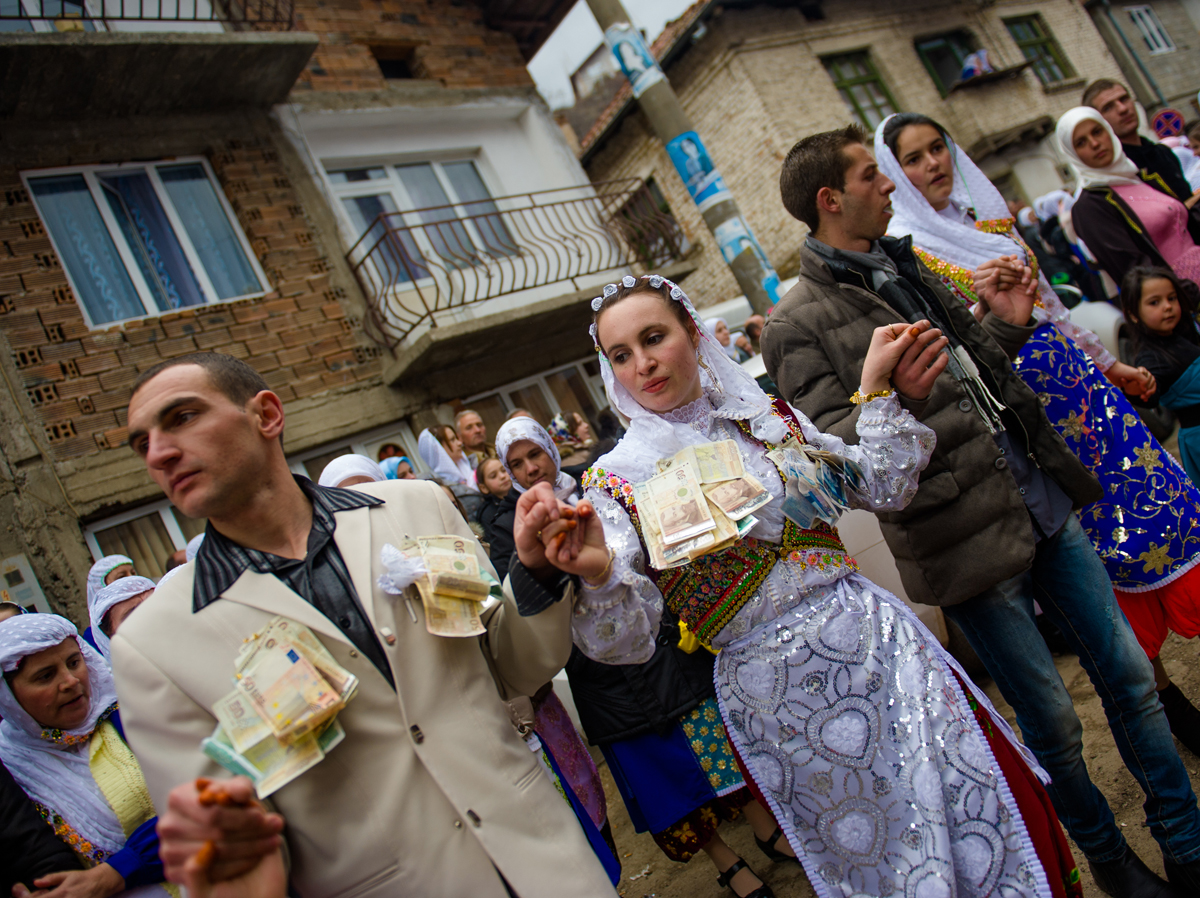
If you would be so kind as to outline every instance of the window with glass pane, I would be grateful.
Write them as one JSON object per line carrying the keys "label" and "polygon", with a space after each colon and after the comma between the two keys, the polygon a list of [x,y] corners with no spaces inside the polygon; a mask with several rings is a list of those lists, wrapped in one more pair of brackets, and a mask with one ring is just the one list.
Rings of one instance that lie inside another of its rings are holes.
{"label": "window with glass pane", "polygon": [[435,253],[443,263],[451,267],[465,267],[477,264],[480,260],[476,254],[474,245],[430,163],[397,166],[396,170],[412,203],[417,216],[424,226],[421,230],[429,240]]}
{"label": "window with glass pane", "polygon": [[129,557],[137,574],[157,579],[165,573],[165,564],[170,555],[176,551],[176,547],[159,513],[155,512],[94,533],[95,539],[104,555],[117,554]]}
{"label": "window with glass pane", "polygon": [[572,412],[581,415],[585,421],[593,426],[597,410],[586,384],[577,369],[570,368],[544,376],[546,383],[563,413],[569,416]]}
{"label": "window with glass pane", "polygon": [[497,207],[478,172],[474,163],[469,161],[442,164],[442,168],[460,205],[477,232],[484,248],[489,254],[510,255],[517,254],[518,249]]}
{"label": "window with glass pane", "polygon": [[[355,234],[365,235],[358,244],[358,253],[364,257],[371,255],[372,263],[388,269],[380,274],[388,283],[402,283],[429,276],[428,270],[421,264],[422,256],[411,233],[400,216],[389,214],[397,211],[391,194],[374,194],[365,196],[347,197],[342,200]],[[382,253],[371,254],[379,244],[383,244]]]}
{"label": "window with glass pane", "polygon": [[1147,5],[1138,6],[1125,8],[1131,19],[1138,29],[1148,49],[1152,55],[1174,52],[1176,47],[1152,8]]}
{"label": "window with glass pane", "polygon": [[975,50],[970,34],[962,30],[949,33],[917,41],[915,45],[917,52],[942,96],[946,96],[953,85],[960,80],[965,59]]}
{"label": "window with glass pane", "polygon": [[1032,61],[1035,74],[1043,84],[1055,84],[1075,75],[1061,49],[1038,15],[1003,20],[1008,31],[1026,59]]}
{"label": "window with glass pane", "polygon": [[27,14],[22,5],[21,0],[0,0],[0,32],[32,32],[34,29],[31,21],[27,18]]}
{"label": "window with glass pane", "polygon": [[27,185],[90,325],[97,326],[192,306],[262,294],[266,288],[242,235],[222,201],[204,163],[194,162],[122,167],[118,169],[88,168],[76,172],[26,175]]}
{"label": "window with glass pane", "polygon": [[885,118],[896,111],[896,104],[887,90],[866,51],[862,51],[823,59],[823,63],[851,113],[867,128],[873,129]]}

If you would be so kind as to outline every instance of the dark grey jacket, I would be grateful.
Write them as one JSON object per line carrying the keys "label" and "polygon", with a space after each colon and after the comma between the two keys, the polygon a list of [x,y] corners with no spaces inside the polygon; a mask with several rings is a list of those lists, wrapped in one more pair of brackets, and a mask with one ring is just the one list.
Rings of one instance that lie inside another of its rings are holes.
{"label": "dark grey jacket", "polygon": [[[878,514],[882,529],[910,599],[930,605],[956,605],[1031,567],[1036,538],[1022,496],[996,443],[962,389],[950,375],[943,372],[926,402],[908,404],[911,411],[937,434],[937,448],[921,479],[917,495],[904,511]],[[786,399],[822,429],[855,444],[858,409],[848,399],[860,384],[862,366],[874,328],[902,320],[873,291],[836,281],[823,259],[806,246],[802,249],[800,280],[770,315],[761,340],[766,367]],[[1051,426],[1035,393],[1014,373],[1010,362],[1035,328],[1012,325],[989,313],[981,324],[915,259],[907,241],[890,241],[893,258],[902,257],[902,270],[920,278],[940,300],[960,338],[989,369],[1003,401],[1020,418],[1021,430],[1012,427],[1014,443],[1027,446],[1034,461],[1059,484],[1078,508],[1103,496],[1100,485]]]}

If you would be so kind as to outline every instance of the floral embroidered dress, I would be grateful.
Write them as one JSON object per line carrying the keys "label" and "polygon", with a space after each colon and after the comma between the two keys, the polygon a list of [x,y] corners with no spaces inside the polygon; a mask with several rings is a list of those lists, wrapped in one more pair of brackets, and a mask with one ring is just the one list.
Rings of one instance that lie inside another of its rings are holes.
{"label": "floral embroidered dress", "polygon": [[[1003,255],[1020,255],[1032,269],[1040,284],[1033,315],[1039,325],[1013,362],[1013,367],[1039,397],[1051,424],[1104,487],[1105,498],[1079,511],[1079,519],[1103,563],[1127,615],[1133,617],[1138,600],[1120,593],[1151,593],[1179,580],[1200,565],[1200,491],[1147,429],[1124,395],[1103,374],[1117,361],[1094,333],[1074,323],[1017,231],[1002,196],[972,161],[952,146],[956,179],[948,208],[939,212],[914,188],[882,138],[883,123],[876,132],[876,157],[882,172],[897,183],[888,234],[913,237],[914,252],[952,294],[969,307],[976,305],[973,271],[979,264]],[[1191,602],[1192,583],[1179,583],[1182,594],[1171,600]]]}
{"label": "floral embroidered dress", "polygon": [[[585,496],[594,503],[614,555],[612,576],[601,588],[583,590],[572,619],[575,642],[590,657],[610,663],[641,663],[651,656],[664,600],[701,639],[720,649],[715,674],[718,702],[727,732],[821,897],[852,895],[1053,895],[1015,799],[967,698],[968,678],[901,601],[861,576],[832,527],[802,530],[783,515],[784,483],[765,451],[792,436],[857,463],[865,476],[851,500],[855,506],[877,510],[904,508],[934,447],[934,435],[889,396],[862,405],[856,447],[819,431],[802,414],[782,403],[775,405],[739,367],[725,358],[713,336],[701,328],[702,399],[667,415],[655,415],[638,406],[603,361],[602,370],[611,401],[632,420],[628,435],[584,476]],[[749,536],[728,550],[661,573],[648,566],[631,485],[653,476],[656,461],[686,444],[734,439],[746,468],[773,496]],[[677,286],[671,295],[696,314]]]}

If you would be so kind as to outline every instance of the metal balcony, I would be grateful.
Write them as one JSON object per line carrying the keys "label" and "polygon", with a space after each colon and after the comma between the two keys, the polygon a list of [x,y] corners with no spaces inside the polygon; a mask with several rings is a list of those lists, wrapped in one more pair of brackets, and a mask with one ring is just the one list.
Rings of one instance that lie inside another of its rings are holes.
{"label": "metal balcony", "polygon": [[380,214],[347,255],[370,305],[364,325],[369,336],[395,356],[397,347],[418,329],[430,333],[442,322],[458,323],[465,317],[454,310],[500,297],[525,293],[530,307],[542,300],[574,293],[593,287],[597,276],[629,268],[658,270],[683,258],[688,243],[674,219],[660,208],[643,181],[632,179],[497,198],[480,202]]}
{"label": "metal balcony", "polygon": [[33,23],[46,24],[52,30],[60,32],[115,30],[121,31],[138,30],[137,23],[177,24],[185,31],[204,24],[220,26],[213,30],[291,30],[294,20],[294,0],[6,0],[0,3],[0,31],[41,31]]}

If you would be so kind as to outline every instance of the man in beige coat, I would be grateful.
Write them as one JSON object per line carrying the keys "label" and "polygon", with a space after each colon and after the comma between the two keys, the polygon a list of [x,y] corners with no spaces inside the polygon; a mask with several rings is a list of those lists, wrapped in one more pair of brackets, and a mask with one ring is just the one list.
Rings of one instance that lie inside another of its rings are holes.
{"label": "man in beige coat", "polygon": [[[539,767],[539,759],[516,734],[496,688],[530,695],[560,669],[569,655],[572,585],[568,579],[518,565],[504,600],[487,618],[486,636],[459,639],[430,636],[416,595],[391,595],[378,586],[383,545],[421,534],[453,533],[473,542],[470,530],[438,487],[425,482],[401,481],[369,485],[361,491],[324,490],[291,475],[282,450],[283,406],[253,369],[230,357],[205,352],[151,369],[136,383],[129,410],[130,443],[173,504],[190,517],[208,517],[208,535],[198,556],[126,621],[113,644],[114,668],[126,734],[140,761],[155,805],[166,813],[171,789],[198,776],[223,775],[199,748],[217,724],[210,706],[230,690],[234,659],[243,641],[279,614],[310,627],[339,663],[360,678],[359,693],[339,715],[347,737],[322,762],[275,793],[271,801],[285,819],[291,885],[301,896],[435,896],[484,898],[613,895],[613,890],[572,813]],[[219,842],[217,864],[234,873],[238,860]],[[476,543],[481,564],[491,567]]]}

